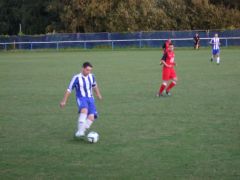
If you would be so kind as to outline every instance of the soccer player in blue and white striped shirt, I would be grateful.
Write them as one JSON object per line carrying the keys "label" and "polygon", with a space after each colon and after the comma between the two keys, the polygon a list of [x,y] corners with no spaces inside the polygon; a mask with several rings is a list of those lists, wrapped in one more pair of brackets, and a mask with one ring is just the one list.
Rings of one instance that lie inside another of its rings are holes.
{"label": "soccer player in blue and white striped shirt", "polygon": [[210,40],[210,44],[212,45],[212,56],[211,61],[216,61],[219,66],[220,62],[220,40],[217,33],[216,35],[215,33],[215,37]]}
{"label": "soccer player in blue and white striped shirt", "polygon": [[92,91],[93,90],[100,101],[102,97],[98,87],[94,76],[91,72],[93,67],[90,62],[86,62],[82,64],[82,69],[80,74],[74,75],[66,91],[63,99],[60,103],[60,107],[63,108],[66,104],[69,97],[73,89],[75,89],[76,93],[76,100],[78,108],[79,115],[78,122],[77,130],[75,134],[76,137],[80,137],[85,135],[86,128],[87,129],[89,129],[93,122],[97,117],[97,112],[96,108]]}

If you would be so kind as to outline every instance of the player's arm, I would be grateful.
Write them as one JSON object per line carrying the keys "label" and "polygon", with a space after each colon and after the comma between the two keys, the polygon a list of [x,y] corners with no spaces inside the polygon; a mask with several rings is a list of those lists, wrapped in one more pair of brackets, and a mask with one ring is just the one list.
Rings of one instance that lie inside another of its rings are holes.
{"label": "player's arm", "polygon": [[161,58],[160,61],[160,65],[163,65],[162,60]]}
{"label": "player's arm", "polygon": [[99,100],[103,99],[102,98],[102,96],[99,89],[96,81],[94,75],[93,76],[93,82],[92,87],[94,92]]}
{"label": "player's arm", "polygon": [[211,44],[213,44],[213,40],[211,39],[209,42],[209,44],[213,45]]}
{"label": "player's arm", "polygon": [[64,108],[71,93],[71,92],[67,90],[65,93],[63,98],[61,102],[60,103],[60,107],[63,108]]}
{"label": "player's arm", "polygon": [[167,52],[165,53],[164,54],[160,61],[160,65],[164,64],[163,65],[170,68],[171,67],[173,66],[167,64],[166,61],[167,56]]}
{"label": "player's arm", "polygon": [[164,61],[166,60],[161,60],[161,63],[165,66],[169,68],[173,67],[171,66],[173,65],[169,65]]}
{"label": "player's arm", "polygon": [[96,95],[99,100],[102,100],[102,96],[99,89],[97,85],[96,84],[93,88],[94,91]]}
{"label": "player's arm", "polygon": [[160,65],[165,65],[166,63],[165,64],[161,61],[166,61],[166,59],[167,53],[165,52],[160,60]]}
{"label": "player's arm", "polygon": [[69,85],[67,90],[66,91],[62,100],[60,103],[60,107],[63,108],[64,108],[67,102],[72,90],[73,90],[76,84],[77,77],[75,76],[74,75]]}
{"label": "player's arm", "polygon": [[213,45],[218,44],[212,39],[211,38],[210,44]]}

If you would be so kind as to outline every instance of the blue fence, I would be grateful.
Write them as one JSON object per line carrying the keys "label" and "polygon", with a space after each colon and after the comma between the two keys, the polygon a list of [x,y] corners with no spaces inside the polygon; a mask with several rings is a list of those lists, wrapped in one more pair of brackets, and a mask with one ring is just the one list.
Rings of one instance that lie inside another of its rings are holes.
{"label": "blue fence", "polygon": [[200,36],[201,40],[200,42],[201,46],[209,46],[209,39],[214,36],[215,33],[218,33],[221,40],[222,46],[240,46],[240,29],[236,30],[228,30],[222,31],[218,30],[212,31],[170,31],[150,32],[116,33],[86,33],[64,34],[56,34],[33,36],[9,36],[11,37],[0,36],[0,49],[36,49],[57,48],[55,49],[64,48],[82,48],[87,49],[99,47],[109,47],[113,49],[117,47],[119,48],[132,47],[142,48],[145,47],[159,47],[163,44],[166,39],[172,39],[175,46],[182,47],[193,47],[193,37],[197,32]]}

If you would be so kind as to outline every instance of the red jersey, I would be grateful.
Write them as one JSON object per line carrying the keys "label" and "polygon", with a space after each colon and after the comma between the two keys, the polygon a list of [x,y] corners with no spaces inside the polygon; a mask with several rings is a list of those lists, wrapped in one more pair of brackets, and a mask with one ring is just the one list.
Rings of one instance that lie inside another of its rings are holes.
{"label": "red jersey", "polygon": [[[175,63],[174,59],[175,55],[174,51],[168,51],[170,50],[166,51],[165,50],[164,56],[163,54],[162,60],[166,62],[166,64],[171,65],[173,65],[174,67]],[[165,65],[164,67],[166,68]]]}

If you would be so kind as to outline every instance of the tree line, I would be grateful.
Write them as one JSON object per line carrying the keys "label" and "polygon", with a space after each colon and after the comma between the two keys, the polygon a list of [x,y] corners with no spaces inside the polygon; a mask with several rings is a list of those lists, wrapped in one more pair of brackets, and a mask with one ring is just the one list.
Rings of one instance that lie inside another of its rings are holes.
{"label": "tree line", "polygon": [[19,34],[20,24],[22,33],[29,34],[62,33],[89,32],[121,32],[144,31],[167,30],[184,30],[207,29],[231,29],[240,28],[240,0],[33,0],[0,0],[0,35],[14,35]]}

